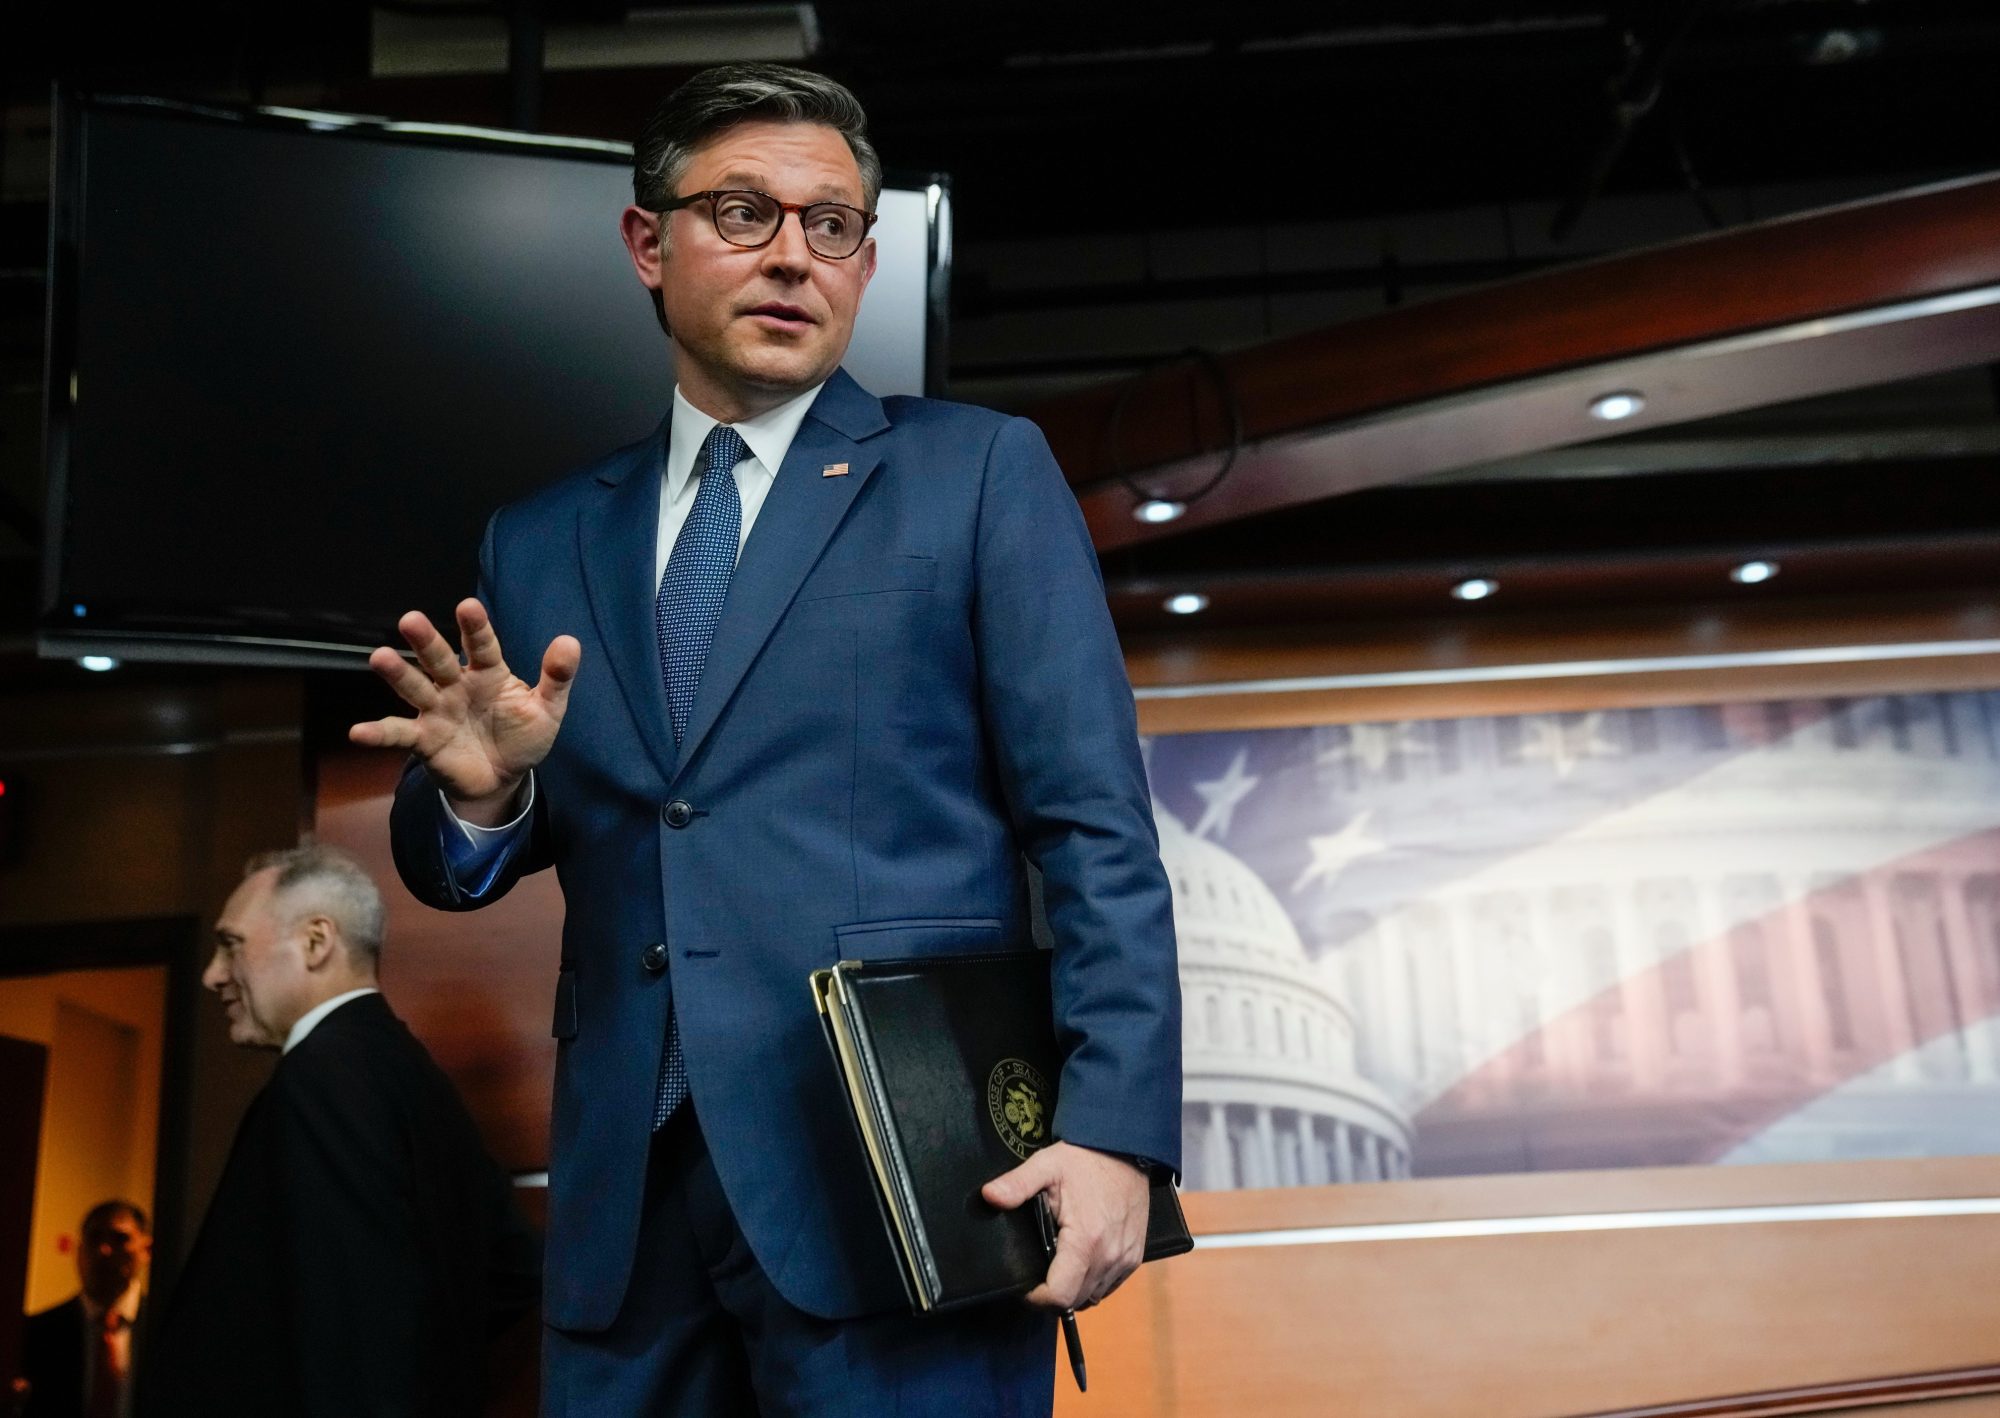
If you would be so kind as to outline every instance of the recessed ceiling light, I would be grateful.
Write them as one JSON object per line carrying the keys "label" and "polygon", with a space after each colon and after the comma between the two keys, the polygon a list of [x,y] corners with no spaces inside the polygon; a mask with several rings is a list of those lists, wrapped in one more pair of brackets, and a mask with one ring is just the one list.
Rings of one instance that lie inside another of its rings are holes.
{"label": "recessed ceiling light", "polygon": [[1739,584],[1752,585],[1767,581],[1776,575],[1780,568],[1776,563],[1765,560],[1753,560],[1740,564],[1731,570],[1730,575],[1731,579]]}
{"label": "recessed ceiling light", "polygon": [[1211,604],[1208,596],[1195,592],[1183,592],[1170,597],[1163,603],[1166,610],[1177,615],[1193,615],[1205,609]]}
{"label": "recessed ceiling light", "polygon": [[1482,600],[1494,594],[1499,588],[1497,581],[1489,578],[1477,577],[1461,581],[1451,588],[1451,595],[1459,600],[1470,601]]}
{"label": "recessed ceiling light", "polygon": [[1643,410],[1646,404],[1644,396],[1639,391],[1625,390],[1605,394],[1592,401],[1589,406],[1591,416],[1604,421],[1618,421],[1630,418]]}
{"label": "recessed ceiling light", "polygon": [[108,672],[119,667],[120,661],[113,657],[101,655],[85,655],[80,657],[77,662],[84,670],[95,672]]}
{"label": "recessed ceiling light", "polygon": [[1155,524],[1170,522],[1183,516],[1187,510],[1186,503],[1167,499],[1152,498],[1138,503],[1133,510],[1133,517],[1142,523]]}

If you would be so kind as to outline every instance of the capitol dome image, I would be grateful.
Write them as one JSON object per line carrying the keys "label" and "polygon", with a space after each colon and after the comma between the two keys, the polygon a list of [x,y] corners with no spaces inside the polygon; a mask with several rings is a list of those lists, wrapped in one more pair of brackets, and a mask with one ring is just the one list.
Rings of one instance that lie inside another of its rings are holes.
{"label": "capitol dome image", "polygon": [[1396,1179],[1410,1175],[1411,1128],[1407,1116],[1357,1072],[1355,1019],[1347,1003],[1309,960],[1296,929],[1270,888],[1245,863],[1218,844],[1190,833],[1180,821],[1156,805],[1162,859],[1172,884],[1183,999],[1184,1059],[1184,1182],[1191,1189],[1220,1190]]}
{"label": "capitol dome image", "polygon": [[2000,694],[1979,692],[1761,701],[1219,732],[1155,743],[1149,763],[1182,942],[1190,1184],[1214,1188],[1529,1171],[1984,1154],[2000,1143],[2000,826]]}

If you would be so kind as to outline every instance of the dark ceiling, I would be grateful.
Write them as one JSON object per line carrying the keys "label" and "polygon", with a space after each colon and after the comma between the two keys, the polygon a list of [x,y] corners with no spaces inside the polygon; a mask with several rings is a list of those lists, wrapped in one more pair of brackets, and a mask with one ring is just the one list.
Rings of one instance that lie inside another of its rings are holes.
{"label": "dark ceiling", "polygon": [[[1880,191],[1934,177],[2000,168],[2000,9],[1989,0],[1686,0],[1679,4],[1391,2],[954,6],[899,0],[819,0],[817,66],[850,83],[868,106],[878,146],[893,169],[950,173],[957,206],[961,314],[977,314],[997,299],[982,276],[982,250],[1029,239],[1284,223],[1515,202],[1583,206],[1627,193],[1679,193],[1698,208],[1715,189],[1864,178]],[[510,100],[506,75],[371,79],[368,7],[325,0],[219,0],[140,7],[89,0],[14,0],[0,29],[0,83],[12,111],[9,197],[0,214],[0,355],[13,389],[0,450],[0,539],[12,528],[16,554],[0,557],[0,641],[26,630],[39,514],[29,382],[39,367],[43,205],[18,175],[51,79],[231,102],[283,102],[466,123],[505,124]],[[1885,473],[1869,465],[1824,478],[1796,469],[1771,472],[1739,499],[1722,454],[1715,465],[1578,486],[1526,468],[1493,480],[1360,493],[1307,518],[1265,519],[1112,559],[1107,572],[1141,583],[1187,574],[1591,556],[1672,546],[1753,546],[1761,541],[2000,531],[1993,454],[1900,464],[1893,515],[1881,515]],[[631,68],[546,75],[536,96],[543,130],[627,139],[682,70]],[[599,0],[545,0],[544,24],[621,23],[628,7]],[[1976,371],[1948,416],[1994,422],[1992,384]],[[510,7],[402,3],[381,7],[413,21],[509,11]],[[1879,421],[1880,402],[1856,406],[1855,427]],[[1903,410],[1897,427],[1923,429],[1927,414]],[[1062,300],[1063,272],[1051,271],[1049,299]]]}
{"label": "dark ceiling", "polygon": [[[902,0],[819,0],[817,65],[851,84],[868,105],[879,146],[893,166],[953,174],[968,238],[1375,212],[1573,193],[1604,155],[1622,101],[1635,121],[1605,175],[1610,190],[1676,188],[1690,170],[1710,185],[1861,173],[1988,167],[2000,142],[2000,14],[1988,0],[1683,0],[1679,3],[1287,3],[951,6]],[[57,73],[114,86],[262,100],[306,86],[372,111],[498,124],[507,116],[504,78],[369,80],[368,8],[329,0],[221,0],[142,7],[89,0],[18,0],[8,9],[7,92],[19,104]],[[552,73],[545,84],[543,128],[628,138],[675,70]],[[628,6],[545,0],[546,25],[618,19]],[[405,14],[450,16],[509,7],[429,3],[382,6]]]}

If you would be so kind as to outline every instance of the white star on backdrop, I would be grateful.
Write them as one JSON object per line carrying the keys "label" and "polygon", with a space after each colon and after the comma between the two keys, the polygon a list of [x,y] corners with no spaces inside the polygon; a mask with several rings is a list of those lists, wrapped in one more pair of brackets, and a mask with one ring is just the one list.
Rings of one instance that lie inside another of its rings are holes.
{"label": "white star on backdrop", "polygon": [[1525,726],[1529,739],[1522,746],[1521,755],[1524,760],[1538,759],[1547,760],[1560,778],[1567,779],[1585,758],[1614,756],[1617,747],[1599,735],[1605,716],[1600,712],[1591,712],[1576,724],[1566,725],[1557,719],[1542,717],[1530,719]]}
{"label": "white star on backdrop", "polygon": [[1222,778],[1194,784],[1193,789],[1206,803],[1202,817],[1192,830],[1192,835],[1200,837],[1212,834],[1218,838],[1229,830],[1235,809],[1260,782],[1260,778],[1246,774],[1247,749],[1239,749]]}
{"label": "white star on backdrop", "polygon": [[1416,735],[1416,725],[1408,723],[1355,723],[1347,726],[1346,742],[1329,745],[1316,754],[1318,762],[1328,763],[1350,758],[1376,772],[1383,771],[1393,752],[1415,755],[1431,752],[1429,746],[1419,741]]}
{"label": "white star on backdrop", "polygon": [[1367,829],[1373,809],[1364,809],[1335,834],[1308,838],[1308,845],[1313,857],[1291,888],[1294,894],[1300,893],[1316,881],[1330,882],[1357,861],[1387,850],[1389,844],[1369,833]]}

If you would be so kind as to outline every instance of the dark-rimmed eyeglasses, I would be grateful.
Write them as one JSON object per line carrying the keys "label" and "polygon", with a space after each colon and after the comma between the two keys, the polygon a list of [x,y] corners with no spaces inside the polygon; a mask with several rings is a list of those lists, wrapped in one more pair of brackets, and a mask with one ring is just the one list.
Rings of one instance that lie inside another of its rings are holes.
{"label": "dark-rimmed eyeglasses", "polygon": [[831,260],[848,259],[858,251],[878,215],[843,203],[827,201],[805,204],[786,203],[755,189],[725,189],[702,191],[671,199],[652,210],[662,215],[706,200],[715,230],[724,242],[743,248],[761,248],[775,239],[787,213],[796,213],[810,250],[817,256]]}

